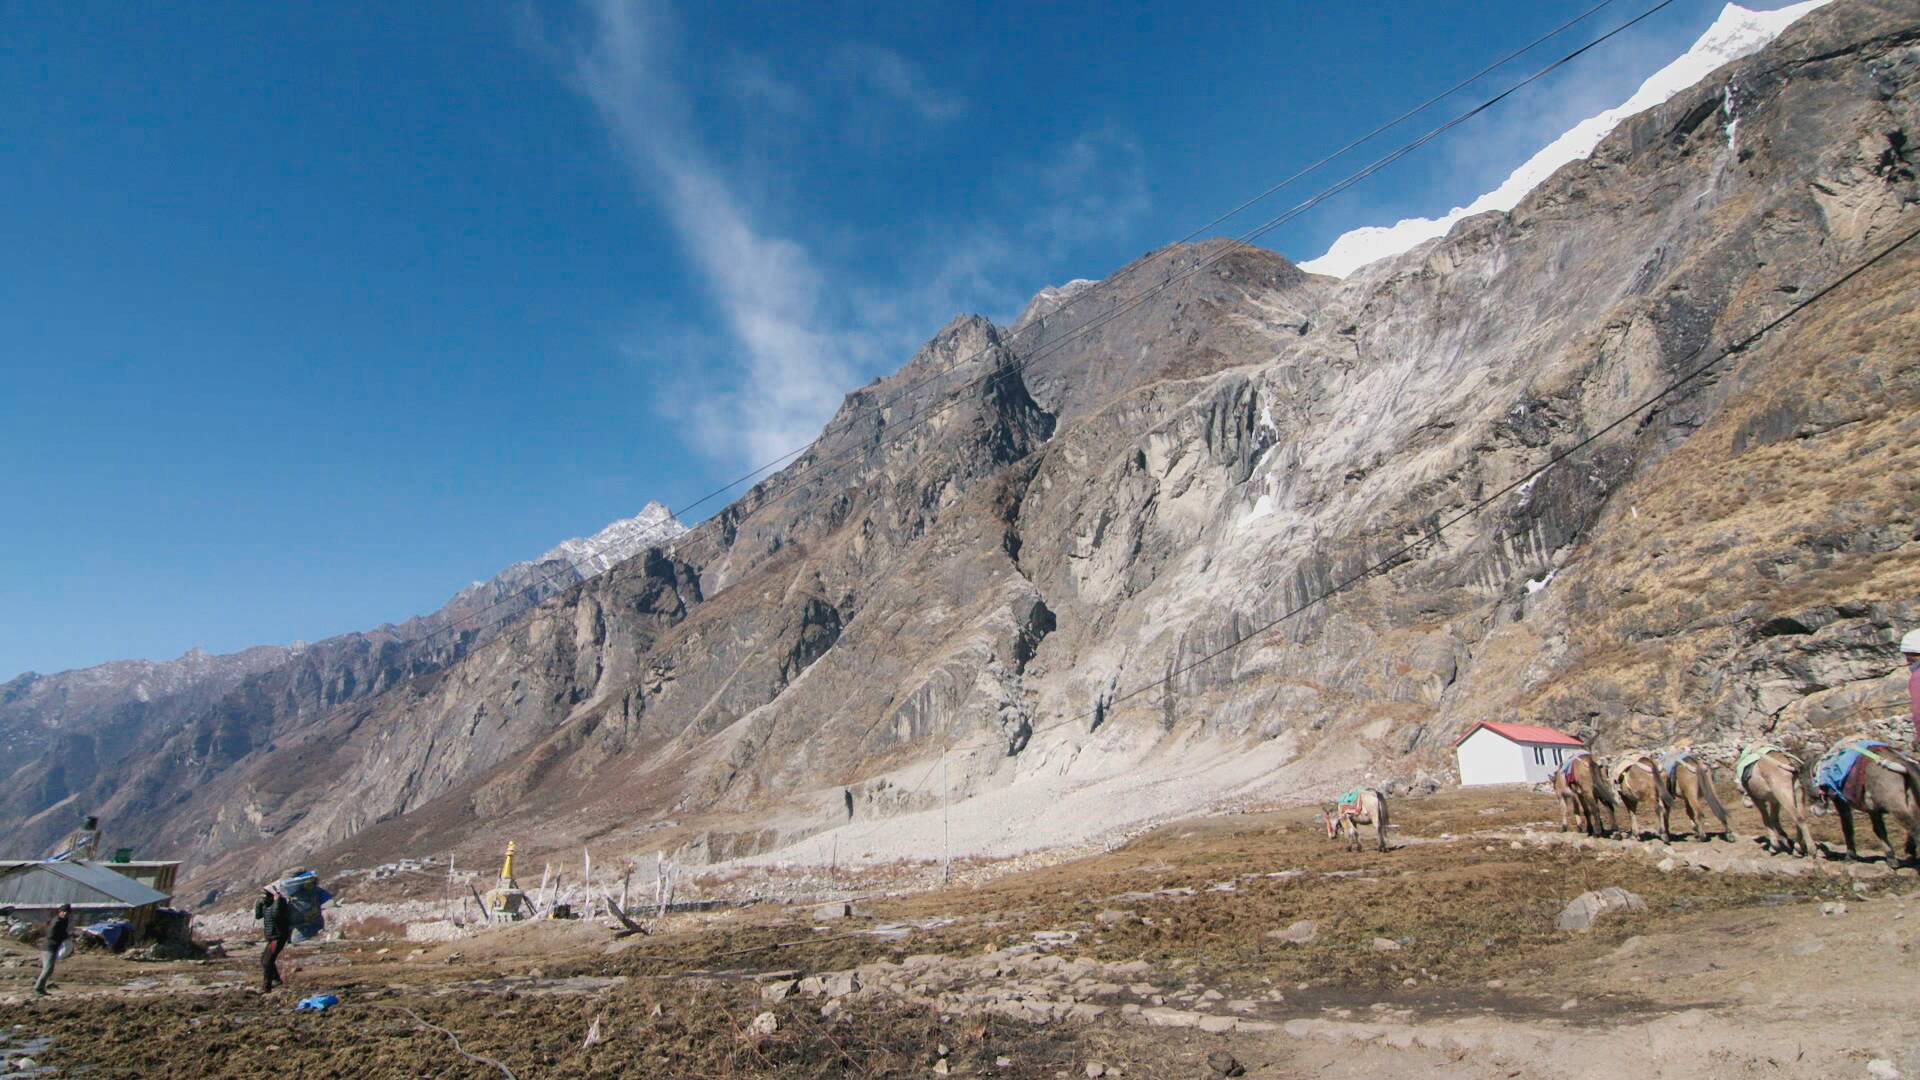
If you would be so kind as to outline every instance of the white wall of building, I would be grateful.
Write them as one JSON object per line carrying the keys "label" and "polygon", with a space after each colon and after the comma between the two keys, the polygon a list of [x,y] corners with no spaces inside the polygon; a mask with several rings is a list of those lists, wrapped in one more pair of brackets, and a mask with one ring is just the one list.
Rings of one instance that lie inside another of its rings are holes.
{"label": "white wall of building", "polygon": [[1458,745],[1457,754],[1462,786],[1515,783],[1537,783],[1549,780],[1555,769],[1577,748],[1557,746],[1539,746],[1515,742],[1482,726]]}

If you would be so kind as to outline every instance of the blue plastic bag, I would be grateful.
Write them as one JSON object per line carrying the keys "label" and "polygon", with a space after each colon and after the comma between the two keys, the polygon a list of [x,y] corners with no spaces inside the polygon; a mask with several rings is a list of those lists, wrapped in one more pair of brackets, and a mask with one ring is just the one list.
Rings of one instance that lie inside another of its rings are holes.
{"label": "blue plastic bag", "polygon": [[295,1008],[299,1011],[324,1011],[340,1002],[339,996],[331,994],[325,994],[309,997],[300,1001]]}

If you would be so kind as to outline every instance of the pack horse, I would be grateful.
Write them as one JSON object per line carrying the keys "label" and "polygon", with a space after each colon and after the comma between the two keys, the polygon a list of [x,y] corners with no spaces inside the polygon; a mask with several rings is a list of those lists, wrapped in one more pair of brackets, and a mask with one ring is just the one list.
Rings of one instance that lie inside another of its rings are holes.
{"label": "pack horse", "polygon": [[1903,853],[1907,862],[1916,861],[1916,838],[1920,833],[1920,763],[1883,741],[1858,737],[1838,743],[1819,760],[1812,771],[1815,798],[1827,804],[1838,814],[1849,858],[1859,860],[1854,819],[1855,810],[1865,815],[1876,837],[1885,848],[1889,864],[1901,857],[1888,835],[1887,817],[1897,819],[1908,831]]}
{"label": "pack horse", "polygon": [[1346,838],[1348,851],[1363,851],[1360,826],[1371,826],[1374,831],[1378,850],[1382,852],[1389,850],[1385,833],[1389,826],[1389,815],[1386,797],[1377,790],[1369,788],[1354,788],[1343,794],[1336,803],[1323,809],[1323,822],[1330,840],[1341,835]]}
{"label": "pack horse", "polygon": [[[1606,765],[1584,751],[1571,755],[1552,777],[1553,789],[1562,806],[1562,831],[1577,830],[1592,836],[1606,836],[1619,832],[1619,798],[1608,781]],[[1600,814],[1603,807],[1609,812],[1612,827]]]}

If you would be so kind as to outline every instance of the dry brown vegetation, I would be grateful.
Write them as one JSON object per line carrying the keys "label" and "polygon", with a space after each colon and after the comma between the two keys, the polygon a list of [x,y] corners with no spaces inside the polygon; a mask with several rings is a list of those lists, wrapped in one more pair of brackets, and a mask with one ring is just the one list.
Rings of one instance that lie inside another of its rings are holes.
{"label": "dry brown vegetation", "polygon": [[[1402,801],[1394,851],[1349,853],[1328,842],[1305,810],[1202,819],[1166,827],[1113,852],[963,887],[876,902],[856,917],[813,925],[807,909],[771,907],[677,920],[681,929],[618,942],[596,925],[541,923],[421,950],[378,950],[352,941],[294,948],[291,995],[266,998],[208,984],[253,977],[250,952],[212,966],[139,965],[89,956],[70,977],[79,991],[101,990],[155,971],[187,974],[179,992],[104,994],[0,1011],[0,1025],[19,1023],[57,1040],[46,1060],[104,1077],[305,1075],[314,1077],[499,1076],[455,1054],[450,1041],[392,1006],[458,1033],[469,1052],[499,1059],[520,1077],[740,1077],[927,1076],[943,1045],[952,1073],[1047,1079],[1097,1060],[1126,1063],[1128,1077],[1204,1075],[1205,1043],[1113,1020],[1035,1025],[993,1017],[948,1014],[890,999],[847,1001],[829,1018],[812,997],[764,1004],[754,975],[772,971],[825,972],[915,954],[981,954],[1053,929],[1079,932],[1057,955],[1150,962],[1159,985],[1207,984],[1228,994],[1285,991],[1273,1018],[1381,1001],[1435,1016],[1485,1009],[1601,1025],[1653,1007],[1617,987],[1581,986],[1584,969],[1634,935],[1681,928],[1708,940],[1738,912],[1853,894],[1844,873],[1785,877],[1658,871],[1646,856],[1511,842],[1518,829],[1554,816],[1551,799],[1513,789]],[[1649,909],[1575,936],[1554,930],[1554,916],[1578,892],[1618,884],[1643,895]],[[291,1011],[298,995],[339,992],[347,1004],[320,1015]],[[1300,946],[1266,936],[1300,918],[1316,922],[1316,939]],[[750,1025],[765,1010],[779,1023],[772,1035],[753,1035]],[[920,925],[903,939],[868,933],[885,924]],[[1735,808],[1736,828],[1754,834],[1752,812]],[[1581,990],[1578,1009],[1559,1007],[1569,990]],[[1399,951],[1376,952],[1375,937],[1399,942]],[[9,990],[28,973],[2,970]],[[584,1045],[597,1018],[601,1042]]]}

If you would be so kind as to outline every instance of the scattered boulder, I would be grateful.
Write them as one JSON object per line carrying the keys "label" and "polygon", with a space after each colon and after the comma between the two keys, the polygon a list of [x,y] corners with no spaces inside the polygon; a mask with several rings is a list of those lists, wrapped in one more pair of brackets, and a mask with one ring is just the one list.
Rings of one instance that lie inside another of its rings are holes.
{"label": "scattered boulder", "polygon": [[761,988],[761,996],[764,1003],[777,1003],[784,1000],[800,988],[800,980],[788,979],[767,984]]}
{"label": "scattered boulder", "polygon": [[1866,1068],[1869,1074],[1877,1080],[1899,1080],[1903,1075],[1891,1060],[1882,1058],[1878,1058],[1868,1061]]}
{"label": "scattered boulder", "polygon": [[832,973],[824,978],[824,994],[830,1000],[841,998],[857,992],[862,986],[861,980],[853,971]]}
{"label": "scattered boulder", "polygon": [[1375,937],[1372,941],[1371,946],[1373,951],[1381,953],[1399,951],[1403,948],[1400,943],[1391,939]]}
{"label": "scattered boulder", "polygon": [[1139,1017],[1152,1027],[1197,1027],[1203,1018],[1203,1014],[1191,1011],[1179,1010],[1168,1007],[1154,1007],[1141,1010]]}
{"label": "scattered boulder", "polygon": [[1095,1061],[1086,1063],[1084,1071],[1085,1076],[1091,1080],[1097,1080],[1107,1075],[1107,1066],[1103,1063]]}
{"label": "scattered boulder", "polygon": [[853,914],[851,902],[841,901],[818,905],[813,912],[813,920],[818,921],[829,921],[848,917]]}
{"label": "scattered boulder", "polygon": [[1624,911],[1643,911],[1647,909],[1644,899],[1638,895],[1620,887],[1614,886],[1582,894],[1569,903],[1556,920],[1556,927],[1561,930],[1583,932],[1590,929],[1595,921],[1605,916]]}
{"label": "scattered boulder", "polygon": [[1822,905],[1821,912],[1823,916],[1832,916],[1845,915],[1848,910],[1847,904],[1843,902],[1827,902]]}
{"label": "scattered boulder", "polygon": [[1307,944],[1315,940],[1317,933],[1316,924],[1310,920],[1299,920],[1282,929],[1269,931],[1266,937],[1294,944]]}
{"label": "scattered boulder", "polygon": [[1099,912],[1095,917],[1097,922],[1103,925],[1111,925],[1122,924],[1132,920],[1134,916],[1129,912],[1116,909],[1110,909]]}
{"label": "scattered boulder", "polygon": [[756,1016],[750,1026],[750,1031],[754,1034],[760,1036],[769,1036],[777,1032],[779,1025],[776,1015],[770,1011],[764,1011]]}

